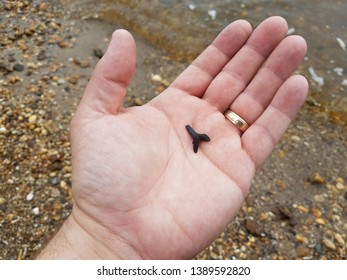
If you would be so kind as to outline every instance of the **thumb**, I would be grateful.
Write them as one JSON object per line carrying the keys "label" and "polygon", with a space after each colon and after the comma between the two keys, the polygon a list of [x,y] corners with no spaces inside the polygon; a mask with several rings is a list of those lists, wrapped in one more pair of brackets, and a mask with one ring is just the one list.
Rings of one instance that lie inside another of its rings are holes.
{"label": "thumb", "polygon": [[135,69],[136,59],[136,49],[134,40],[131,34],[125,30],[116,30],[113,34],[109,45],[106,52],[97,65],[88,84],[78,109],[85,112],[83,115],[90,115],[94,113],[99,114],[117,114],[119,111],[124,99],[126,93],[126,89],[132,78]]}

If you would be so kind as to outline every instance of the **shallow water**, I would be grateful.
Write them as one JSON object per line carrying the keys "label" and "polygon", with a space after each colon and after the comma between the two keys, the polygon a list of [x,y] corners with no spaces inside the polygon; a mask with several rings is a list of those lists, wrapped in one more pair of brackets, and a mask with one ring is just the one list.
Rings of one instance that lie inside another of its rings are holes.
{"label": "shallow water", "polygon": [[308,44],[308,52],[306,58],[299,71],[310,80],[310,95],[315,104],[321,104],[331,112],[337,112],[338,116],[347,121],[347,27],[347,0],[330,2],[321,0],[279,0],[275,1],[265,0],[220,0],[216,1],[206,0],[151,0],[147,1],[137,0],[71,0],[62,2],[68,2],[72,9],[88,18],[96,18],[109,23],[116,23],[138,34],[150,42],[164,49],[168,50],[175,59],[183,61],[190,61],[198,55],[204,47],[208,45],[223,27],[232,21],[242,18],[251,22],[254,26],[267,17],[273,15],[281,15],[288,21],[290,34],[298,34],[304,36]]}

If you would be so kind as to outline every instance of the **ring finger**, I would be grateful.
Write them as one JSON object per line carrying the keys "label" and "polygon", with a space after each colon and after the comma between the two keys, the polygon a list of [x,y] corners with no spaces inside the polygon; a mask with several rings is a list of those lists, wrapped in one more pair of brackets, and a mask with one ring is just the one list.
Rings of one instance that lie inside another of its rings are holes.
{"label": "ring finger", "polygon": [[224,67],[220,73],[213,80],[205,92],[202,98],[222,112],[223,112],[229,107],[232,102],[246,87],[252,79],[266,59],[286,35],[287,31],[287,23],[282,17],[271,17],[262,22],[254,31],[246,43],[228,63]]}
{"label": "ring finger", "polygon": [[239,115],[250,125],[255,122],[268,106],[276,93],[281,86],[291,75],[300,63],[306,52],[306,42],[301,36],[291,36],[284,39],[273,52],[254,78],[241,94],[237,96],[230,106],[231,111],[232,111]]}

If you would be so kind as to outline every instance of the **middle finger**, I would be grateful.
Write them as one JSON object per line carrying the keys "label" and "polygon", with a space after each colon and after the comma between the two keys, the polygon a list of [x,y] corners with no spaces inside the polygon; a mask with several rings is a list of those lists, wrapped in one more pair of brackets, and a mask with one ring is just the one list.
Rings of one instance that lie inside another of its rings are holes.
{"label": "middle finger", "polygon": [[229,107],[232,102],[246,87],[265,60],[286,35],[287,31],[287,23],[283,18],[275,16],[264,20],[254,31],[245,45],[241,49],[229,62],[210,84],[202,98],[214,106],[220,111],[223,112]]}

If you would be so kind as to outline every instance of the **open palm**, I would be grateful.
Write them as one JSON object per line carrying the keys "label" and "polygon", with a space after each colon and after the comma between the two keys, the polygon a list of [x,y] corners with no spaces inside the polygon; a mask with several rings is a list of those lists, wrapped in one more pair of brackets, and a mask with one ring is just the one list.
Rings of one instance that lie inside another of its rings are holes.
{"label": "open palm", "polygon": [[[301,61],[306,51],[305,41],[299,36],[286,37],[287,25],[281,17],[273,17],[264,21],[252,32],[250,25],[244,21],[237,21],[226,27],[210,46],[179,76],[167,90],[144,106],[124,109],[120,107],[135,67],[135,44],[130,34],[121,29],[114,33],[108,50],[97,66],[72,122],[73,191],[75,203],[72,215],[79,224],[104,246],[113,250],[112,240],[119,240],[122,248],[130,248],[133,254],[118,253],[124,258],[180,259],[192,257],[201,251],[219,235],[236,214],[248,190],[256,170],[270,153],[303,102],[307,92],[307,82],[302,76],[290,76]],[[229,107],[249,123],[250,127],[243,135],[223,114]],[[211,138],[211,142],[201,142],[197,153],[193,152],[192,139],[185,127],[189,123],[198,133],[205,133]]]}

